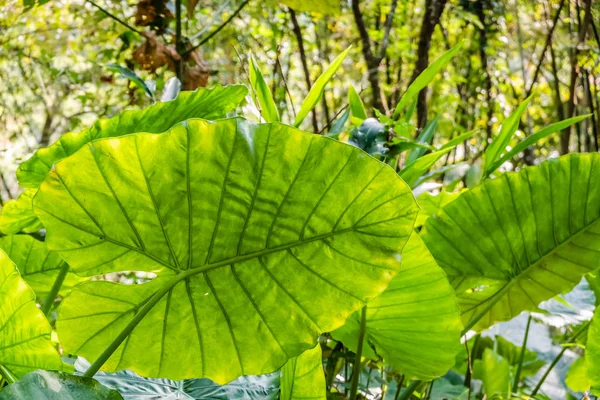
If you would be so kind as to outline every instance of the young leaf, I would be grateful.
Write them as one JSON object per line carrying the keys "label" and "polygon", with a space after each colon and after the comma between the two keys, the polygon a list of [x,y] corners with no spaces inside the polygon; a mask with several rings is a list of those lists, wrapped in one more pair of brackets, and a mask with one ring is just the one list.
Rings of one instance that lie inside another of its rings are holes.
{"label": "young leaf", "polygon": [[170,101],[176,99],[179,94],[181,90],[181,83],[177,77],[171,77],[164,86],[160,101],[165,102]]}
{"label": "young leaf", "polygon": [[478,330],[484,329],[499,321],[506,321],[526,310],[536,310],[539,303],[572,289],[586,273],[600,267],[600,190],[600,153],[574,154],[546,161],[538,166],[525,168],[519,172],[505,174],[496,179],[488,180],[463,194],[442,209],[436,218],[427,219],[422,232],[422,237],[441,267],[445,269],[457,293],[465,324]]}
{"label": "young leaf", "polygon": [[442,156],[450,152],[451,150],[449,147],[448,149],[442,150],[432,153],[426,155],[405,166],[402,170],[398,173],[401,178],[412,188],[416,187],[416,183],[420,177],[424,175]]}
{"label": "young leaf", "polygon": [[72,375],[62,372],[38,370],[25,375],[22,379],[0,391],[0,400],[78,400],[82,399],[89,400],[124,400],[120,393],[117,391],[109,389],[103,386],[97,381],[91,378],[86,378]]}
{"label": "young leaf", "polygon": [[550,125],[523,140],[510,151],[508,152],[490,166],[488,170],[488,175],[492,173],[500,167],[505,162],[509,160],[516,155],[543,138],[551,134],[561,131],[566,128],[591,116],[593,114],[588,114],[567,119]]}
{"label": "young leaf", "polygon": [[215,119],[224,118],[228,112],[233,111],[239,103],[243,101],[248,91],[245,86],[236,85],[232,86],[216,86],[210,89],[199,89],[193,92],[183,92],[173,101],[157,103],[143,110],[130,110],[112,118],[99,120],[90,128],[81,132],[65,134],[53,144],[46,148],[38,149],[32,157],[20,165],[17,171],[17,175],[20,185],[27,188],[37,188],[46,176],[52,165],[64,158],[73,154],[87,143],[99,138],[116,137],[138,132],[161,133],[167,130],[177,123],[190,118],[196,118]]}
{"label": "young leaf", "polygon": [[315,82],[311,88],[307,96],[303,102],[294,122],[294,126],[298,127],[306,117],[311,110],[318,104],[324,91],[325,87],[339,68],[346,57],[351,48],[351,46],[336,57],[323,73]]}
{"label": "young leaf", "polygon": [[432,63],[412,82],[401,98],[394,112],[394,118],[398,118],[407,105],[414,101],[418,93],[432,81],[441,70],[443,68],[449,63],[454,56],[461,48],[462,44],[458,44],[453,48],[447,51]]}
{"label": "young leaf", "polygon": [[357,118],[361,120],[367,119],[367,114],[363,103],[359,95],[356,91],[354,87],[350,84],[348,95],[349,106],[352,114],[352,118]]}
{"label": "young leaf", "polygon": [[[374,357],[372,351],[367,343],[372,343],[378,354],[383,357],[385,362],[401,373],[427,380],[443,375],[454,365],[456,356],[460,348],[459,338],[462,327],[460,319],[460,310],[456,302],[456,298],[443,270],[439,267],[418,234],[413,232],[402,253],[402,266],[400,272],[381,295],[367,305],[366,333],[363,354]],[[360,317],[360,311],[353,314],[342,328],[332,332],[332,336],[351,349],[356,350]]]}
{"label": "young leaf", "polygon": [[145,93],[150,99],[155,100],[154,94],[154,90],[148,86],[146,82],[141,78],[132,70],[126,67],[121,66],[116,64],[110,64],[106,66],[110,70],[115,72],[119,72],[122,76],[130,81],[140,88],[144,90]]}
{"label": "young leaf", "polygon": [[[426,144],[430,145],[433,139],[438,122],[438,116],[431,121],[427,125],[420,134],[417,139],[417,141]],[[412,163],[425,154],[426,150],[425,148],[418,148],[411,151],[408,155],[406,159],[405,163],[408,164]]]}
{"label": "young leaf", "polygon": [[346,123],[348,119],[350,114],[350,110],[346,109],[338,119],[332,124],[331,128],[325,135],[326,137],[335,138],[337,139],[340,134],[343,130]]}
{"label": "young leaf", "polygon": [[276,105],[273,99],[271,91],[267,85],[261,72],[253,57],[250,59],[249,70],[250,82],[252,86],[252,94],[256,102],[260,105],[261,115],[266,122],[279,122],[280,119]]}
{"label": "young leaf", "polygon": [[19,233],[21,232],[30,233],[38,232],[43,226],[33,211],[32,200],[36,192],[36,190],[29,189],[24,191],[17,199],[8,201],[2,209],[0,217],[0,232],[7,235]]}
{"label": "young leaf", "polygon": [[[0,237],[0,249],[4,250],[11,260],[16,264],[21,276],[36,294],[38,300],[43,300],[48,294],[65,263],[57,252],[48,250],[46,243],[38,240],[29,235],[12,235],[10,236]],[[61,286],[60,294],[64,296],[69,293],[72,288],[86,279],[69,272],[66,276]]]}
{"label": "young leaf", "polygon": [[440,150],[446,149],[449,148],[453,148],[464,142],[466,140],[472,137],[477,130],[478,129],[474,129],[474,130],[469,131],[458,136],[457,137],[450,140],[442,146],[441,145]]}
{"label": "young leaf", "polygon": [[52,330],[48,322],[36,305],[34,293],[20,276],[14,265],[4,252],[0,249],[0,328],[0,375],[9,374],[13,376],[21,377],[29,372],[39,369],[62,370],[63,365],[59,355],[52,343],[50,338]]}
{"label": "young leaf", "polygon": [[349,315],[382,292],[400,267],[399,254],[411,231],[418,208],[409,189],[392,170],[355,147],[279,124],[250,124],[240,118],[210,122],[194,118],[161,135],[139,134],[95,141],[56,165],[34,199],[34,209],[48,230],[48,242],[79,274],[94,275],[118,271],[149,271],[158,274],[155,280],[138,286],[96,281],[80,284],[62,303],[56,328],[66,351],[95,361],[91,367],[103,364],[106,371],[130,369],[145,376],[178,379],[206,377],[222,384],[242,375],[258,375],[278,369],[287,359],[313,347],[319,334],[340,327]]}
{"label": "young leaf", "polygon": [[518,106],[516,110],[503,121],[499,134],[488,146],[485,152],[485,172],[486,176],[493,172],[491,168],[499,157],[500,157],[505,150],[511,138],[518,128],[521,117],[527,108],[533,96],[532,94]]}
{"label": "young leaf", "polygon": [[322,353],[321,346],[318,345],[314,348],[306,351],[297,357],[292,358],[285,364],[281,370],[281,391],[280,400],[300,400],[304,399],[327,400],[325,378],[322,363]]}

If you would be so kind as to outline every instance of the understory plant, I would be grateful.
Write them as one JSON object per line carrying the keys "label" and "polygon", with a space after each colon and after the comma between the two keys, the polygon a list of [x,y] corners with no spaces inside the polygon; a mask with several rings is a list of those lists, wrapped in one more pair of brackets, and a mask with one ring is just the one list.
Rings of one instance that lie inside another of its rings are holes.
{"label": "understory plant", "polygon": [[[438,160],[474,134],[468,131],[442,145],[432,145],[437,119],[417,134],[411,123],[415,97],[451,60],[458,47],[433,62],[407,90],[393,113],[370,118],[355,88],[348,88],[349,106],[323,135],[297,129],[319,101],[326,85],[344,61],[347,51],[335,59],[313,86],[291,125],[283,123],[257,63],[249,64],[250,91],[242,84],[180,93],[175,99],[101,120],[85,131],[67,134],[20,165],[17,176],[24,193],[4,208],[0,223],[0,373],[3,378],[0,399],[48,398],[135,399],[144,397],[325,399],[329,397],[471,398],[543,397],[539,392],[547,373],[533,387],[528,380],[546,364],[527,348],[528,323],[522,347],[497,337],[479,335],[487,328],[525,312],[539,312],[540,303],[572,290],[584,276],[593,281],[600,266],[600,154],[571,154],[513,172],[502,172],[501,165],[526,147],[585,118],[576,117],[550,125],[507,150],[530,98],[509,115],[487,150],[467,190],[415,196],[422,184],[449,172],[435,168]],[[578,387],[597,393],[600,380],[599,321],[579,326],[567,340],[573,346],[586,336],[586,358],[577,364]],[[250,122],[234,112],[247,96],[258,108],[260,121]]]}

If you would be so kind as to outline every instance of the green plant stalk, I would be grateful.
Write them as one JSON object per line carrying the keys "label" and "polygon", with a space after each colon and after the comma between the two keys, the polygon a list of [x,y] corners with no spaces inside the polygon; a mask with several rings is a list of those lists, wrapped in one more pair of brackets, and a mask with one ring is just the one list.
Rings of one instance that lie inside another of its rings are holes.
{"label": "green plant stalk", "polygon": [[70,267],[65,261],[56,278],[50,291],[47,296],[42,305],[41,310],[47,318],[52,308],[52,306],[63,284]]}
{"label": "green plant stalk", "polygon": [[361,365],[362,351],[364,343],[364,338],[366,330],[366,323],[367,305],[362,308],[359,334],[356,354],[354,362],[353,369],[351,384],[351,389],[349,397],[350,400],[356,400],[358,391],[358,386],[361,369]]}
{"label": "green plant stalk", "polygon": [[[532,397],[535,396],[550,373],[554,367],[560,360],[567,349],[566,345],[558,354],[554,359],[536,386],[533,390],[530,396]],[[579,329],[566,344],[572,343],[583,333],[587,330],[591,322],[591,319]]]}
{"label": "green plant stalk", "polygon": [[518,389],[518,385],[519,381],[525,354],[529,331],[532,318],[531,313],[528,318],[523,341],[516,373],[514,379],[512,390],[513,393],[516,393]]}
{"label": "green plant stalk", "polygon": [[399,396],[398,400],[408,400],[412,394],[417,388],[421,383],[421,381],[419,380],[415,380],[407,387],[406,391]]}
{"label": "green plant stalk", "polygon": [[8,368],[3,365],[0,364],[0,374],[8,383],[9,384],[15,383],[17,381],[17,377],[14,375],[12,373]]}

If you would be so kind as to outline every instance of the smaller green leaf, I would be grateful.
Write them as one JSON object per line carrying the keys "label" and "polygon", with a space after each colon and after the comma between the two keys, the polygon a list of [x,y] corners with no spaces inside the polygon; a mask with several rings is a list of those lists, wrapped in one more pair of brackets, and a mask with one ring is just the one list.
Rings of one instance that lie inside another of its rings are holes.
{"label": "smaller green leaf", "polygon": [[253,57],[250,60],[249,68],[250,82],[253,90],[252,93],[255,101],[259,105],[262,118],[267,122],[279,122],[280,120],[279,114],[271,92],[265,81],[262,73]]}
{"label": "smaller green leaf", "polygon": [[452,149],[445,149],[424,156],[418,159],[410,164],[406,166],[398,173],[401,178],[412,188],[416,187],[416,184],[419,178],[425,174],[442,156],[450,152]]}
{"label": "smaller green leaf", "polygon": [[327,398],[325,380],[322,364],[322,353],[321,346],[318,345],[314,348],[306,351],[297,357],[292,358],[285,364],[281,370],[281,389],[280,400],[299,400],[303,399],[320,400],[324,400]]}
{"label": "smaller green leaf", "polygon": [[385,148],[386,130],[384,125],[374,118],[368,118],[357,128],[352,129],[348,143],[361,149],[371,155],[384,155],[388,149]]}
{"label": "smaller green leaf", "polygon": [[472,137],[477,131],[477,129],[475,129],[467,132],[458,136],[457,137],[452,139],[439,148],[442,150],[448,148],[453,148],[464,142],[466,140]]}
{"label": "smaller green leaf", "polygon": [[[437,127],[438,121],[438,116],[431,121],[427,125],[420,134],[417,139],[417,141],[426,144],[431,144]],[[426,150],[425,148],[418,148],[411,151],[408,155],[406,160],[406,164],[412,163],[425,154]]]}
{"label": "smaller green leaf", "polygon": [[432,63],[412,82],[401,98],[394,112],[394,117],[397,118],[400,114],[415,98],[417,94],[433,80],[440,70],[446,66],[460,49],[463,44],[458,44],[457,46],[447,51]]}
{"label": "smaller green leaf", "polygon": [[[409,122],[411,119],[413,115],[416,108],[417,100],[418,99],[414,99],[410,104],[405,114],[403,119],[405,122]],[[397,119],[396,113],[395,111],[394,115]]]}
{"label": "smaller green leaf", "polygon": [[490,349],[485,349],[482,360],[477,360],[474,364],[474,377],[482,380],[484,391],[488,399],[509,399],[511,391],[510,382],[511,382],[509,362],[501,356]]}
{"label": "smaller green leaf", "polygon": [[140,88],[144,90],[145,93],[150,99],[155,100],[154,93],[144,80],[137,75],[134,71],[126,67],[121,66],[116,64],[110,64],[106,66],[110,70],[115,72],[119,72],[122,76],[130,81]]}
{"label": "smaller green leaf", "polygon": [[527,108],[531,100],[533,95],[531,95],[518,106],[516,110],[503,121],[500,131],[496,138],[490,143],[485,152],[485,171],[487,176],[493,171],[491,168],[495,162],[502,154],[505,150],[511,138],[518,128],[521,117]]}
{"label": "smaller green leaf", "polygon": [[25,190],[17,199],[8,201],[2,209],[2,213],[0,216],[0,232],[7,235],[23,232],[28,233],[33,233],[38,231],[43,228],[41,223],[33,211],[32,199],[37,191],[32,189],[30,190]]}
{"label": "smaller green leaf", "polygon": [[359,95],[352,85],[349,87],[348,98],[349,104],[352,115],[353,118],[357,118],[363,120],[367,119],[367,115],[366,110],[362,101]]}
{"label": "smaller green leaf", "polygon": [[327,137],[334,138],[338,139],[337,138],[341,132],[342,132],[350,114],[350,110],[346,109],[338,119],[337,118],[331,127],[331,129],[324,135]]}
{"label": "smaller green leaf", "polygon": [[593,114],[588,114],[580,116],[567,119],[550,125],[533,134],[522,141],[510,151],[504,155],[498,160],[491,165],[487,171],[488,175],[492,173],[497,169],[505,162],[543,138],[552,134],[558,132],[591,116]]}
{"label": "smaller green leaf", "polygon": [[294,122],[294,126],[298,127],[306,117],[311,110],[317,105],[323,94],[325,87],[339,68],[346,57],[352,46],[350,46],[336,58],[316,81],[311,88],[307,96],[303,102]]}
{"label": "smaller green leaf", "polygon": [[38,370],[25,375],[22,379],[0,391],[0,400],[79,400],[83,399],[90,400],[122,400],[123,398],[117,391],[106,388],[94,379],[75,376],[62,372]]}

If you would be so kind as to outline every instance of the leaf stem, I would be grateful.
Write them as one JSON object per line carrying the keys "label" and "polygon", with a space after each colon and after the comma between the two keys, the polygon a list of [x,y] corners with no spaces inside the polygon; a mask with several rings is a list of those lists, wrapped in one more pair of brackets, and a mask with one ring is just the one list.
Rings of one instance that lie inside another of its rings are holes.
{"label": "leaf stem", "polygon": [[520,354],[519,361],[514,379],[513,385],[512,389],[513,393],[517,393],[519,381],[520,380],[520,376],[525,355],[529,331],[532,317],[530,313],[528,319],[526,326],[523,342]]}
{"label": "leaf stem", "polygon": [[8,368],[3,365],[0,364],[0,374],[9,384],[13,384],[17,381],[17,377],[14,375],[12,373]]}
{"label": "leaf stem", "polygon": [[361,371],[361,365],[362,351],[364,343],[364,339],[366,328],[366,322],[367,306],[362,307],[360,326],[356,354],[353,366],[352,378],[351,383],[351,389],[349,397],[350,400],[356,400],[358,391],[358,387],[359,379]]}
{"label": "leaf stem", "polygon": [[397,400],[408,400],[412,394],[417,388],[421,383],[421,381],[419,380],[414,380],[416,381],[412,381],[412,382],[400,396]]}
{"label": "leaf stem", "polygon": [[[533,390],[530,396],[534,397],[537,393],[548,376],[551,371],[554,367],[560,360],[567,349],[566,345],[558,354],[554,359],[536,386]],[[571,338],[566,344],[573,343],[582,333],[586,331],[590,324],[591,320],[585,323]]]}
{"label": "leaf stem", "polygon": [[63,264],[56,278],[50,291],[47,296],[42,305],[41,310],[46,317],[48,317],[53,305],[56,298],[65,279],[70,267],[65,261]]}

